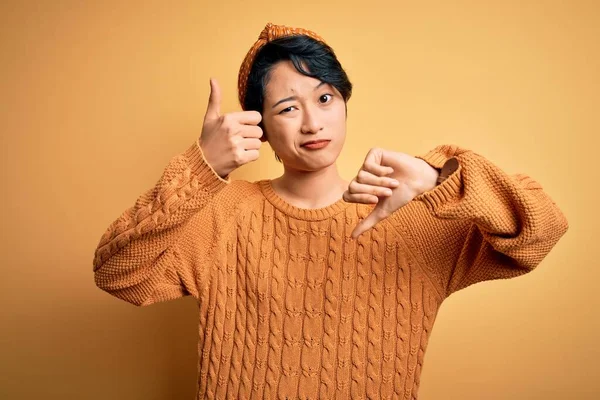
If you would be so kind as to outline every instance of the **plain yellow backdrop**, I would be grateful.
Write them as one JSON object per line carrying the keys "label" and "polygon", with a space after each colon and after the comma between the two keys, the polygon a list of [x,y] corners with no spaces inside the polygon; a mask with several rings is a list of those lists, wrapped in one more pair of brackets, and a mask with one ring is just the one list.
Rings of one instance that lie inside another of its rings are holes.
{"label": "plain yellow backdrop", "polygon": [[[192,399],[195,393],[197,328],[196,305],[191,297],[140,309],[113,298],[93,286],[92,262],[95,248],[106,227],[145,190],[155,184],[168,160],[188,147],[199,136],[209,93],[209,76],[217,77],[223,90],[223,112],[239,111],[236,89],[239,64],[267,22],[307,28],[319,33],[335,50],[355,87],[349,103],[347,141],[338,164],[344,179],[353,179],[370,147],[378,146],[415,155],[441,144],[457,144],[480,153],[509,173],[524,172],[538,180],[569,218],[570,230],[534,272],[513,280],[480,283],[451,296],[442,306],[430,341],[421,378],[420,399],[597,399],[600,392],[600,323],[597,196],[600,93],[600,3],[596,1],[232,1],[4,1],[0,4],[2,213],[0,356],[0,399]],[[233,179],[275,178],[283,171],[266,143],[259,160],[234,172]]]}

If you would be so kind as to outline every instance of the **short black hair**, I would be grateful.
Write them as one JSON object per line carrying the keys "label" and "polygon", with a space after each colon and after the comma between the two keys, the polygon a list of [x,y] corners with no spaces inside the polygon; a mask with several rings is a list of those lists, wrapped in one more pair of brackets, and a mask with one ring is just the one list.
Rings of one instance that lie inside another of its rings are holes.
{"label": "short black hair", "polygon": [[[248,76],[246,93],[243,98],[244,110],[259,111],[262,115],[264,102],[266,86],[269,81],[271,72],[276,63],[288,60],[292,62],[297,71],[306,76],[312,77],[332,85],[339,91],[346,105],[352,94],[352,84],[337,58],[333,49],[327,44],[306,35],[294,35],[276,39],[264,45],[258,51]],[[280,158],[275,154],[277,161],[281,162]],[[258,125],[264,129],[262,122]]]}

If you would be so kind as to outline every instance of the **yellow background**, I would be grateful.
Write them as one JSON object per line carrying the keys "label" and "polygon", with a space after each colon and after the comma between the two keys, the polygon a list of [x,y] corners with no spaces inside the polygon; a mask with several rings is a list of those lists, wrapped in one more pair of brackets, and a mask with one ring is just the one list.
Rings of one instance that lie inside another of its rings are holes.
{"label": "yellow background", "polygon": [[[0,289],[0,399],[192,399],[195,393],[197,326],[196,304],[189,298],[140,309],[106,295],[94,286],[92,268],[93,251],[106,227],[145,190],[155,184],[168,160],[185,149],[199,136],[209,91],[209,76],[217,77],[222,87],[225,113],[239,110],[236,89],[238,67],[266,22],[308,28],[322,35],[335,50],[356,89],[348,105],[348,138],[338,164],[344,178],[351,180],[370,147],[378,146],[415,155],[442,143],[457,144],[480,153],[509,173],[526,172],[540,182],[569,218],[570,229],[535,272],[513,280],[481,283],[451,296],[441,308],[425,358],[420,399],[593,399],[600,393],[598,230],[597,206],[600,87],[600,3],[596,1],[317,1],[4,1],[0,7],[1,75],[2,247]],[[232,178],[253,180],[278,176],[282,169],[265,143],[259,160],[236,171]]]}

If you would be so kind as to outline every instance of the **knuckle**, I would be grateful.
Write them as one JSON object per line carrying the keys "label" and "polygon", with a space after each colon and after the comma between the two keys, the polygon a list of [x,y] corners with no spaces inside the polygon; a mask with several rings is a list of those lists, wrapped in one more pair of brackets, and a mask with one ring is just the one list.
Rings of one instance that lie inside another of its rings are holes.
{"label": "knuckle", "polygon": [[369,150],[369,154],[372,155],[374,155],[380,153],[381,149],[380,147],[373,147]]}
{"label": "knuckle", "polygon": [[373,171],[375,169],[376,165],[374,163],[370,162],[366,162],[365,165],[364,164],[366,170]]}
{"label": "knuckle", "polygon": [[227,145],[230,151],[235,151],[237,143],[237,142],[234,137],[231,136],[226,139]]}
{"label": "knuckle", "polygon": [[367,179],[367,175],[368,175],[366,171],[362,169],[358,172],[357,176],[357,180],[362,183],[363,182]]}
{"label": "knuckle", "polygon": [[233,159],[234,157],[234,161],[238,166],[242,164],[243,162],[243,158],[241,153],[238,149],[238,151],[235,151],[234,154]]}

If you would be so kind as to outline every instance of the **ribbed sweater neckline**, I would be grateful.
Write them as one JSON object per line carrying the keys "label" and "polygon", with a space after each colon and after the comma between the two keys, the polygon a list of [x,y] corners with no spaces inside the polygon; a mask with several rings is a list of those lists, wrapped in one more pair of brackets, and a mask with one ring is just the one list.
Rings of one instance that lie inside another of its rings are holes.
{"label": "ribbed sweater neckline", "polygon": [[292,205],[277,194],[273,188],[271,179],[267,179],[258,181],[259,186],[266,199],[276,208],[285,214],[296,219],[310,221],[324,220],[333,216],[345,210],[351,203],[346,202],[341,198],[335,202],[325,207],[319,208],[303,208]]}

